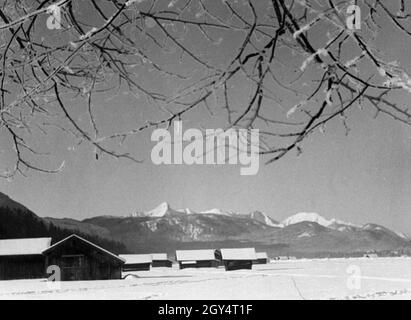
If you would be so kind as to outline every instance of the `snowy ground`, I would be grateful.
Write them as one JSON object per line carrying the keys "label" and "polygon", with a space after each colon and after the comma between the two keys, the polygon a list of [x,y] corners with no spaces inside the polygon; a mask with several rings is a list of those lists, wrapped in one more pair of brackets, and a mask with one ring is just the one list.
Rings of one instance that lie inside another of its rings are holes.
{"label": "snowy ground", "polygon": [[248,300],[257,299],[406,299],[411,300],[411,258],[382,258],[370,259],[363,258],[359,259],[347,259],[276,261],[266,265],[253,266],[253,270],[243,270],[227,272],[223,269],[187,269],[183,270],[162,268],[144,272],[138,272],[124,280],[71,282],[57,283],[62,286],[58,288],[49,287],[49,283],[44,280],[34,280],[0,281],[0,299],[187,299],[244,299]]}

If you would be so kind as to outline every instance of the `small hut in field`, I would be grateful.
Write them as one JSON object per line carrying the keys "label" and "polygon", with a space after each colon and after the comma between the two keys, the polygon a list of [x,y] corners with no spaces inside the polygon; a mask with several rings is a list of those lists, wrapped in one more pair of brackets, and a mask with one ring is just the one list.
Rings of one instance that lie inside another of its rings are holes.
{"label": "small hut in field", "polygon": [[219,250],[224,266],[227,271],[243,269],[252,269],[253,261],[257,260],[257,256],[254,248],[231,248],[229,249],[221,249]]}
{"label": "small hut in field", "polygon": [[123,272],[136,271],[149,271],[152,263],[152,258],[150,254],[127,254],[125,255],[120,255],[118,256],[124,260],[125,260],[125,264],[123,265],[122,270]]}
{"label": "small hut in field", "polygon": [[258,252],[256,253],[257,259],[253,261],[253,264],[267,264],[268,262],[268,257],[266,252]]}
{"label": "small hut in field", "polygon": [[51,242],[51,238],[28,238],[24,239],[14,239],[0,240],[0,280],[30,279],[39,278],[45,278],[45,259],[42,253],[45,250],[50,247]]}
{"label": "small hut in field", "polygon": [[61,281],[99,280],[121,279],[121,271],[125,261],[116,255],[79,236],[73,234],[50,247],[43,252],[46,258],[46,266],[50,266],[54,265],[60,267]]}
{"label": "small hut in field", "polygon": [[211,249],[207,249],[203,250],[176,250],[176,260],[178,261],[180,269],[189,268],[204,268],[219,267],[219,262],[216,257],[215,250]]}
{"label": "small hut in field", "polygon": [[287,256],[278,256],[273,259],[275,260],[289,260],[289,257]]}
{"label": "small hut in field", "polygon": [[151,254],[152,261],[152,265],[150,265],[154,268],[159,267],[166,267],[171,268],[172,266],[172,261],[168,259],[167,254],[165,253],[154,253],[156,254]]}

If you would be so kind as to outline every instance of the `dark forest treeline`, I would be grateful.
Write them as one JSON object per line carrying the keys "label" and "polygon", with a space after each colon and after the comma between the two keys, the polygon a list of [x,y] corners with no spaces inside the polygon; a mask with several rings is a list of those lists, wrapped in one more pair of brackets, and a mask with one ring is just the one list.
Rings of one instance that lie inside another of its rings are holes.
{"label": "dark forest treeline", "polygon": [[[0,207],[0,239],[32,238],[41,237],[52,237],[52,243],[55,243],[69,236],[74,233],[73,231],[56,226],[49,222],[45,221],[28,210],[24,210],[15,208],[11,209],[7,207]],[[116,254],[128,252],[125,245],[120,242],[100,237],[79,232],[74,232],[78,235]]]}

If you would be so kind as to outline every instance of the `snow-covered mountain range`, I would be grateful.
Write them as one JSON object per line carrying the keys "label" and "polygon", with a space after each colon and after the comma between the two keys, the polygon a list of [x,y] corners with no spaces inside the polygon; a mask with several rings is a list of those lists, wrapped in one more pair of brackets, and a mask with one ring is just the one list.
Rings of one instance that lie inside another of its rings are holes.
{"label": "snow-covered mountain range", "polygon": [[[167,203],[163,203],[152,210],[121,217],[117,216],[99,216],[78,222],[80,227],[84,224],[97,226],[103,229],[114,238],[126,244],[130,251],[139,252],[162,251],[173,252],[178,249],[212,248],[253,246],[260,250],[266,250],[271,256],[294,254],[298,256],[312,257],[337,256],[359,256],[370,250],[404,252],[411,249],[411,241],[403,235],[376,224],[369,223],[361,226],[335,219],[328,219],[316,213],[298,213],[280,222],[275,220],[265,213],[257,211],[245,214],[232,211],[217,209],[203,210],[181,209],[175,209]],[[54,219],[53,222],[59,224],[59,220]]]}
{"label": "snow-covered mountain range", "polygon": [[215,215],[239,218],[249,218],[274,228],[283,228],[300,223],[307,222],[315,223],[323,227],[341,232],[359,230],[381,230],[390,231],[400,237],[408,240],[408,237],[399,232],[394,232],[384,227],[378,225],[372,224],[359,225],[348,222],[345,222],[334,218],[330,219],[325,218],[318,213],[310,212],[300,212],[285,219],[281,222],[276,221],[265,213],[258,211],[254,211],[248,214],[244,214],[233,211],[226,211],[216,208],[203,211],[194,211],[188,208],[174,210],[167,202],[163,202],[155,208],[146,212],[140,212],[132,214],[133,217],[143,217],[158,218],[177,215]]}
{"label": "snow-covered mountain range", "polygon": [[163,202],[155,208],[149,211],[145,212],[137,212],[130,215],[133,217],[143,217],[158,218],[173,215],[183,215],[181,214],[190,215],[194,214],[211,215],[217,215],[231,217],[246,218],[250,218],[258,221],[272,227],[282,227],[283,225],[274,220],[266,214],[262,212],[258,211],[254,211],[248,214],[243,214],[233,211],[226,211],[216,208],[208,210],[202,211],[194,211],[189,208],[174,210],[167,202]]}
{"label": "snow-covered mountain range", "polygon": [[167,203],[163,203],[151,210],[121,217],[121,211],[110,215],[98,216],[79,221],[71,218],[59,219],[51,217],[41,218],[20,204],[0,192],[0,238],[15,238],[38,235],[37,230],[42,230],[43,234],[59,238],[72,233],[78,233],[114,251],[118,250],[138,253],[165,252],[172,254],[179,249],[238,247],[252,246],[259,250],[267,251],[270,256],[294,254],[301,257],[358,256],[370,250],[383,251],[411,252],[411,241],[401,234],[394,232],[383,226],[370,223],[361,226],[333,219],[328,219],[316,213],[298,213],[281,221],[276,221],[269,215],[260,211],[254,211],[247,214],[218,209],[203,210],[175,209]]}

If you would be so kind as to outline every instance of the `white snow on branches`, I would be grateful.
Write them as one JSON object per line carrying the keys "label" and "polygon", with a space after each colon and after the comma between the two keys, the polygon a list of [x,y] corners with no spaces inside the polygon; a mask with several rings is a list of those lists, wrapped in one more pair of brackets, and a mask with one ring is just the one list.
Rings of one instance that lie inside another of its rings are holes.
{"label": "white snow on branches", "polygon": [[128,0],[125,4],[127,7],[134,4],[135,3],[141,3],[146,0]]}
{"label": "white snow on branches", "polygon": [[304,61],[300,68],[301,71],[304,71],[310,63],[314,60],[316,56],[326,56],[328,55],[328,51],[326,49],[322,48],[318,50],[317,51],[317,52],[311,55],[305,60]]}
{"label": "white snow on branches", "polygon": [[302,33],[306,32],[313,26],[323,18],[323,14],[321,14],[313,20],[309,22],[309,23],[302,27],[298,30],[295,33],[294,31],[293,37],[295,38],[299,37]]}
{"label": "white snow on branches", "polygon": [[346,68],[349,68],[356,65],[361,58],[363,58],[366,53],[364,50],[360,55],[346,62],[345,65]]}
{"label": "white snow on branches", "polygon": [[407,91],[411,93],[411,79],[408,74],[404,73],[401,74],[401,75],[389,78],[388,80],[384,82],[384,85],[390,87],[398,87],[402,88]]}
{"label": "white snow on branches", "polygon": [[298,30],[293,34],[293,37],[296,38],[300,36],[300,34],[301,34],[308,31],[310,29],[311,25],[309,24],[306,25]]}
{"label": "white snow on branches", "polygon": [[291,117],[294,114],[304,106],[307,104],[307,101],[302,101],[290,109],[287,113],[287,118]]}
{"label": "white snow on branches", "polygon": [[95,27],[94,27],[85,34],[81,36],[80,35],[80,40],[83,40],[88,38],[92,36],[94,32],[95,34],[95,32],[99,30]]}

